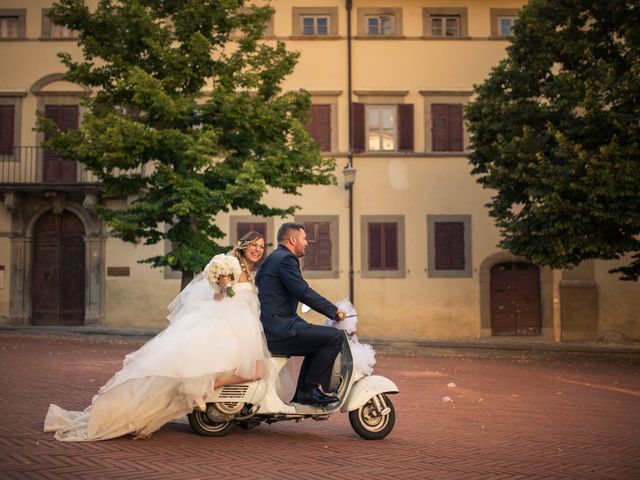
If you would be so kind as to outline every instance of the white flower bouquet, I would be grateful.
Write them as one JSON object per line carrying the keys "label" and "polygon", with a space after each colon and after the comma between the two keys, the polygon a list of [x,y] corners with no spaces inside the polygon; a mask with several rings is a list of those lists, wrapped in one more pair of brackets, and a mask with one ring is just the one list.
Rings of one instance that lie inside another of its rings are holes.
{"label": "white flower bouquet", "polygon": [[228,284],[225,289],[227,296],[232,297],[236,294],[232,287],[237,283],[237,281],[241,273],[241,268],[238,259],[234,256],[224,254],[220,254],[213,257],[212,259],[203,271],[203,275],[206,277],[216,294],[221,292],[221,288],[218,282],[223,277],[229,277],[232,282]]}

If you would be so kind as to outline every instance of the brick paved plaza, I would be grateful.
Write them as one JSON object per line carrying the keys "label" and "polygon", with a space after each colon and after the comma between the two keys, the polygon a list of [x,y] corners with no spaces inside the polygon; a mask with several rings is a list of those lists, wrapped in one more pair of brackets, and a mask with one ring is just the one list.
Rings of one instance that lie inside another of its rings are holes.
{"label": "brick paved plaza", "polygon": [[[223,478],[334,479],[379,479],[584,478],[625,479],[640,478],[640,362],[635,354],[582,354],[477,350],[406,355],[379,352],[376,372],[394,379],[402,392],[392,398],[397,410],[396,428],[387,439],[380,441],[363,441],[351,430],[347,415],[340,414],[326,422],[281,423],[246,431],[238,429],[225,438],[200,438],[183,422],[169,424],[147,440],[118,439],[92,443],[57,443],[51,434],[42,433],[42,423],[50,401],[71,409],[83,409],[97,389],[119,368],[123,355],[139,347],[140,342],[118,339],[20,335],[6,333],[0,334],[0,365],[2,394],[0,404],[0,478],[172,479]],[[447,395],[453,402],[442,401]]]}

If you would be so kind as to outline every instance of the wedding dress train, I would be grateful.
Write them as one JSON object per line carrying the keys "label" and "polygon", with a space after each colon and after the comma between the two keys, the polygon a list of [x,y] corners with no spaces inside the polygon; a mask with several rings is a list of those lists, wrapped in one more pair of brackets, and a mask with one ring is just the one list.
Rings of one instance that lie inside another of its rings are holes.
{"label": "wedding dress train", "polygon": [[217,384],[232,383],[236,378],[252,379],[264,375],[269,356],[259,315],[259,304],[257,296],[250,283],[238,283],[234,288],[236,295],[219,301],[213,301],[213,292],[203,275],[199,275],[170,305],[169,326],[138,350],[127,355],[120,370],[101,388],[84,411],[68,411],[56,405],[50,405],[44,424],[44,432],[55,432],[55,438],[60,441],[84,441],[105,440],[128,434],[143,437],[148,436],[169,421],[187,415],[195,406],[204,404],[204,399]]}

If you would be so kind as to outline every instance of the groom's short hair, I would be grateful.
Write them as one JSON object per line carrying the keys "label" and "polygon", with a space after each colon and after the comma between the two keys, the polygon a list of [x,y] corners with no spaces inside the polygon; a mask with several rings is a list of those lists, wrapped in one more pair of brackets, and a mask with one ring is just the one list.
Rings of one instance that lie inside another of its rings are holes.
{"label": "groom's short hair", "polygon": [[281,225],[278,231],[277,235],[277,239],[278,243],[282,243],[286,239],[289,234],[291,230],[299,231],[304,229],[304,224],[292,222],[288,222]]}

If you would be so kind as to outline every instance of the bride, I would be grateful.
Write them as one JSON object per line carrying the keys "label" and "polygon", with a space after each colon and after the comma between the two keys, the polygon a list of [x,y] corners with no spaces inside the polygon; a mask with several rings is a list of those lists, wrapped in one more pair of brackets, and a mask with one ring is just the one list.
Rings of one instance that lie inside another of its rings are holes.
{"label": "bride", "polygon": [[[61,441],[86,441],[105,440],[128,434],[138,437],[147,437],[169,421],[184,416],[196,407],[204,408],[206,396],[216,387],[245,380],[260,378],[265,375],[269,354],[259,318],[259,304],[250,269],[264,255],[265,241],[260,233],[250,232],[240,239],[237,246],[228,256],[217,255],[203,271],[170,304],[169,326],[138,350],[127,355],[120,370],[101,388],[84,411],[67,411],[56,405],[50,405],[44,424],[44,432],[55,432],[55,439]],[[234,282],[230,277],[220,277],[214,288],[207,279],[208,269],[220,262],[235,265],[241,272]]]}

